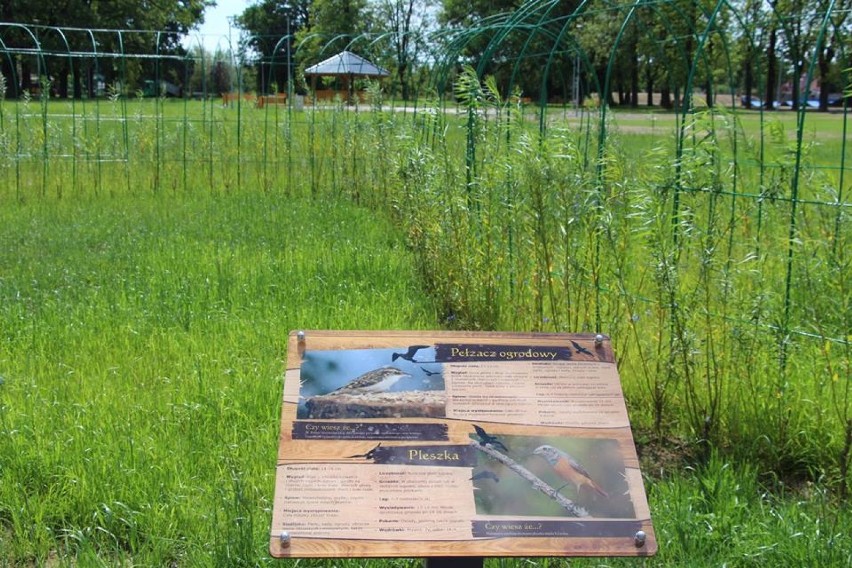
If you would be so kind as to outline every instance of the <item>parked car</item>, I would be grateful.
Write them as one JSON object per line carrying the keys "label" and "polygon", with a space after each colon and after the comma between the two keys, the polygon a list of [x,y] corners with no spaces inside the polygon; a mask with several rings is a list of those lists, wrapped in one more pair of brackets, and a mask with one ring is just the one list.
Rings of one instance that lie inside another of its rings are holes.
{"label": "parked car", "polygon": [[[751,96],[753,97],[741,96],[741,105],[745,108],[751,108],[755,109],[763,107],[763,101],[758,97]],[[773,108],[778,108],[781,104],[777,101],[773,101]],[[748,105],[750,100],[750,106]]]}
{"label": "parked car", "polygon": [[828,106],[843,106],[844,95],[841,93],[831,93],[828,97]]}
{"label": "parked car", "polygon": [[815,109],[819,108],[819,99],[800,99],[799,105],[794,105],[794,102],[791,100],[784,101],[783,105],[794,108],[811,108]]}

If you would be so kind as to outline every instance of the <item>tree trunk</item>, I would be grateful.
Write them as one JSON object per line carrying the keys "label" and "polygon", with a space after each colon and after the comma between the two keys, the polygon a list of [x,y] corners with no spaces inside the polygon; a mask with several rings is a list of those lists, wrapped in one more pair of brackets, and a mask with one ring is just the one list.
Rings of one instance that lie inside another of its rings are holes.
{"label": "tree trunk", "polygon": [[400,62],[397,71],[397,75],[400,83],[402,100],[407,101],[409,97],[409,91],[407,82],[406,77],[407,64]]}
{"label": "tree trunk", "polygon": [[68,99],[69,85],[70,63],[64,62],[59,66],[58,77],[57,76],[58,82],[57,89],[59,98]]}
{"label": "tree trunk", "polygon": [[87,78],[88,98],[95,98],[97,89],[95,83],[95,66],[93,65],[87,69]]}
{"label": "tree trunk", "polygon": [[834,56],[834,50],[830,47],[824,49],[820,49],[818,59],[819,81],[820,88],[819,109],[822,112],[828,112],[828,107],[829,86],[828,77],[830,63]]}
{"label": "tree trunk", "polygon": [[776,24],[773,23],[770,31],[767,49],[767,66],[766,89],[764,95],[764,107],[768,110],[774,109],[775,91],[777,87],[776,80],[778,65],[775,51],[777,40],[777,33]]}
{"label": "tree trunk", "polygon": [[[707,75],[705,85],[705,99],[708,108],[713,108],[714,104],[714,89],[712,69],[708,68],[707,71]],[[712,40],[707,43],[707,56],[706,61],[708,61],[708,67],[711,66],[709,62],[713,60],[713,44]]]}
{"label": "tree trunk", "polygon": [[25,92],[30,92],[32,86],[31,79],[31,69],[29,61],[25,58],[22,58],[20,67],[21,71],[20,84],[20,90],[21,96]]}
{"label": "tree trunk", "polygon": [[258,95],[262,95],[267,94],[267,72],[265,63],[261,62],[258,67],[257,84],[257,91]]}
{"label": "tree trunk", "polygon": [[744,63],[744,86],[745,106],[747,108],[752,108],[751,99],[754,79],[753,75],[752,58],[752,51],[750,47],[747,51]]}
{"label": "tree trunk", "polygon": [[671,109],[673,106],[671,98],[671,93],[670,88],[667,84],[662,87],[661,92],[661,106],[667,109]]}
{"label": "tree trunk", "polygon": [[639,62],[638,53],[636,49],[635,42],[634,45],[631,70],[631,106],[636,109],[639,105],[638,101],[639,87]]}
{"label": "tree trunk", "polygon": [[646,85],[647,99],[646,103],[648,107],[653,107],[653,71],[649,63],[646,69]]}
{"label": "tree trunk", "polygon": [[73,97],[78,100],[82,98],[83,92],[82,74],[82,70],[79,63],[77,63],[77,70],[73,74]]}
{"label": "tree trunk", "polygon": [[[601,104],[605,104],[610,107],[615,106],[612,90],[612,85],[609,85],[608,92],[604,93],[603,92],[599,93]],[[606,67],[599,67],[595,70],[597,75],[599,88],[602,89],[606,86]]]}

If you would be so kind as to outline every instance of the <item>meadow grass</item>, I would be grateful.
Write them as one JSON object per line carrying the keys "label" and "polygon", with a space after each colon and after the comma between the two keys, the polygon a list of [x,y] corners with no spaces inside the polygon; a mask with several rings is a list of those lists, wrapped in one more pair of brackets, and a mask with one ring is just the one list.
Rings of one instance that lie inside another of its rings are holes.
{"label": "meadow grass", "polygon": [[[459,327],[470,329],[602,331],[612,336],[643,461],[661,553],[652,565],[849,565],[852,522],[846,504],[852,408],[850,397],[848,216],[841,200],[842,121],[807,113],[815,129],[800,153],[792,144],[796,113],[779,113],[755,123],[755,113],[695,113],[681,130],[676,116],[610,114],[603,145],[594,115],[552,121],[542,138],[536,120],[502,104],[482,104],[458,115],[427,107],[417,113],[353,112],[341,106],[288,114],[281,108],[224,107],[214,103],[116,99],[76,108],[55,101],[1,102],[4,152],[0,167],[0,377],[0,560],[8,564],[264,565],[275,456],[284,338],[293,328],[372,329]],[[489,566],[566,565],[567,560],[494,559]],[[585,560],[571,565],[633,565],[637,560]],[[409,565],[411,561],[374,561],[376,566]],[[792,180],[801,192],[793,210]]]}
{"label": "meadow grass", "polygon": [[233,196],[121,197],[4,206],[0,236],[0,342],[0,440],[0,563],[39,564],[53,555],[81,563],[165,565],[247,565],[264,561],[276,455],[286,333],[295,328],[368,329],[435,327],[433,308],[418,291],[411,259],[385,217],[342,203],[327,203],[321,208],[264,194],[243,193]]}

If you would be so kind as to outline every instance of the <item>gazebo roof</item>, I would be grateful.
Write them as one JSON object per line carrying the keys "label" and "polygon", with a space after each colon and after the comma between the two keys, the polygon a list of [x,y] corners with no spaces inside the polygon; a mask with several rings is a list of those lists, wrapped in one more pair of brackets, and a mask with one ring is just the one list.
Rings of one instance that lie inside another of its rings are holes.
{"label": "gazebo roof", "polygon": [[344,51],[323,61],[305,69],[304,75],[329,76],[347,76],[380,77],[389,76],[389,72],[354,53],[348,51]]}

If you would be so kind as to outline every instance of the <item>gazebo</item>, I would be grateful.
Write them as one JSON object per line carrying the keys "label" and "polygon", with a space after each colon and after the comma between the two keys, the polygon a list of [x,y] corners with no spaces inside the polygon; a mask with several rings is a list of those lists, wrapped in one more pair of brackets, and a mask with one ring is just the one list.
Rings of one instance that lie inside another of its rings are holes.
{"label": "gazebo", "polygon": [[316,81],[318,77],[336,77],[340,78],[348,98],[351,92],[353,78],[382,78],[391,75],[388,71],[374,64],[368,60],[350,51],[343,51],[323,61],[305,69],[304,75],[311,78],[311,89],[316,93]]}

